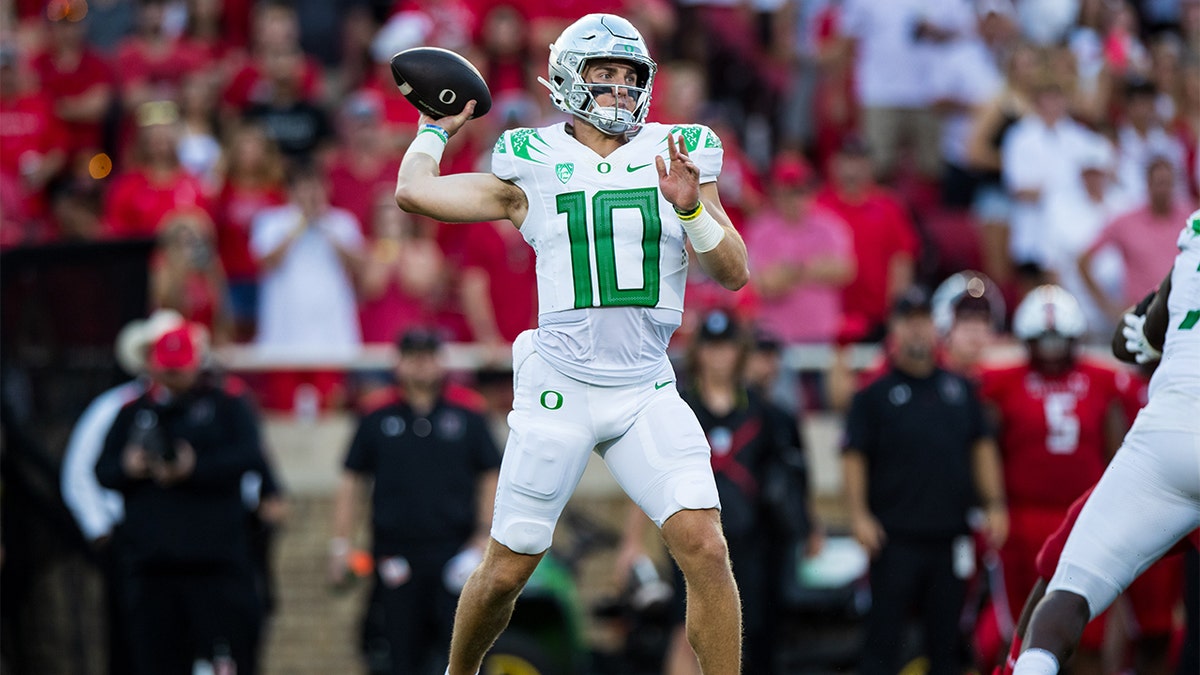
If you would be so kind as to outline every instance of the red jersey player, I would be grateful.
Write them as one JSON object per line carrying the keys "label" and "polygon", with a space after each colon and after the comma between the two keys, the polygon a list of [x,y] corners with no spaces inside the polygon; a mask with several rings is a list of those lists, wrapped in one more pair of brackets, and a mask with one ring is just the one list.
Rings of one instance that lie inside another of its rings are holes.
{"label": "red jersey player", "polygon": [[[1098,480],[1126,428],[1121,402],[1122,390],[1129,378],[1107,366],[1079,359],[1075,341],[1085,333],[1086,320],[1076,300],[1060,287],[1048,285],[1035,288],[1019,305],[1013,319],[1013,333],[1027,345],[1028,358],[1019,365],[982,372],[980,392],[996,416],[1012,532],[1000,553],[1003,586],[993,585],[992,599],[1001,633],[1009,634],[1028,592],[1038,578],[1034,558],[1045,539],[1059,526],[1072,502]],[[1085,642],[1084,647],[1098,647],[1104,630],[1098,626],[1092,642]]]}

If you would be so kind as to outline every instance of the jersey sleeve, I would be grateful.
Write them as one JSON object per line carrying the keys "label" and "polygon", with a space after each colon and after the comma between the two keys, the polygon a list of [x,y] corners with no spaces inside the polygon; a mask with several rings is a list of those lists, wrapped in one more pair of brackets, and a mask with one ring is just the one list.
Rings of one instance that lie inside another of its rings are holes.
{"label": "jersey sleeve", "polygon": [[721,138],[710,128],[701,124],[672,126],[671,133],[677,140],[682,135],[684,144],[692,161],[696,162],[696,168],[700,169],[700,184],[713,183],[721,173],[721,163],[725,161],[725,149],[721,144]]}
{"label": "jersey sleeve", "polygon": [[511,143],[511,131],[505,130],[498,138],[492,152],[491,161],[491,172],[500,179],[512,181],[517,178],[516,165]]}
{"label": "jersey sleeve", "polygon": [[543,134],[544,129],[526,128],[518,128],[505,131],[498,139],[493,149],[491,165],[491,172],[499,178],[520,184],[524,179],[529,178],[534,167],[551,164],[552,147]]}

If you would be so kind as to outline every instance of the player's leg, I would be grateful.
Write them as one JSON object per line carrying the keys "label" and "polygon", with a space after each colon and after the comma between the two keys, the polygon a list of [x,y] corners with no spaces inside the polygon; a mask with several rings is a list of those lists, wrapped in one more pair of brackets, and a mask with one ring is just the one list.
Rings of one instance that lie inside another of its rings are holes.
{"label": "player's leg", "polygon": [[693,413],[673,387],[648,393],[651,399],[633,425],[621,437],[602,449],[607,466],[625,491],[661,529],[665,542],[685,577],[687,637],[706,675],[724,675],[740,673],[741,647],[741,606],[720,521],[719,502],[706,438]]}
{"label": "player's leg", "polygon": [[1132,431],[1083,509],[1071,533],[1047,593],[1033,614],[1026,642],[1027,649],[1019,659],[1015,674],[1055,673],[1075,649],[1089,619],[1101,613],[1142,571],[1200,522],[1200,438],[1186,432]]}
{"label": "player's leg", "polygon": [[675,513],[663,524],[662,533],[668,548],[684,573],[686,594],[686,629],[688,639],[699,660],[702,672],[710,674],[739,673],[741,658],[741,607],[738,591],[728,560],[727,548],[721,529],[719,513],[716,509],[693,510],[687,509]]}
{"label": "player's leg", "polygon": [[484,656],[509,623],[517,598],[545,552],[522,554],[514,552],[493,539],[489,541],[483,560],[464,586],[457,607],[452,635],[448,673],[452,675],[473,675],[479,671]]}
{"label": "player's leg", "polygon": [[449,674],[472,675],[479,670],[483,657],[510,620],[517,598],[550,544],[555,525],[583,473],[595,442],[589,426],[589,386],[559,374],[531,350],[530,340],[523,334],[514,345],[514,408],[509,417],[510,431],[499,474],[491,536],[482,561],[461,591],[451,642]]}

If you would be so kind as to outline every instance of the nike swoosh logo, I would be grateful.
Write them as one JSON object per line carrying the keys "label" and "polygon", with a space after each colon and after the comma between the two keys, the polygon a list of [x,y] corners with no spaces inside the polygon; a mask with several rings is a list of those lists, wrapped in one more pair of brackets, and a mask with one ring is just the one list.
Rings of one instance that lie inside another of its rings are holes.
{"label": "nike swoosh logo", "polygon": [[631,164],[627,165],[627,172],[631,173],[647,167],[653,163],[646,163],[648,164],[639,165],[635,166]]}
{"label": "nike swoosh logo", "polygon": [[660,383],[656,383],[654,386],[655,390],[659,390],[671,384],[672,384],[673,381],[667,381]]}

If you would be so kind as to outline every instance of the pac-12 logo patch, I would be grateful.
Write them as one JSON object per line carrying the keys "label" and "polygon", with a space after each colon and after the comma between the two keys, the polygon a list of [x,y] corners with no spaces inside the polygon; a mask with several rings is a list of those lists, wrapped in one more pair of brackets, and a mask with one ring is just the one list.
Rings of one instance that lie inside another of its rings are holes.
{"label": "pac-12 logo patch", "polygon": [[573,163],[569,162],[564,163],[558,163],[556,166],[556,173],[561,183],[565,184],[570,180],[573,175],[574,167]]}

